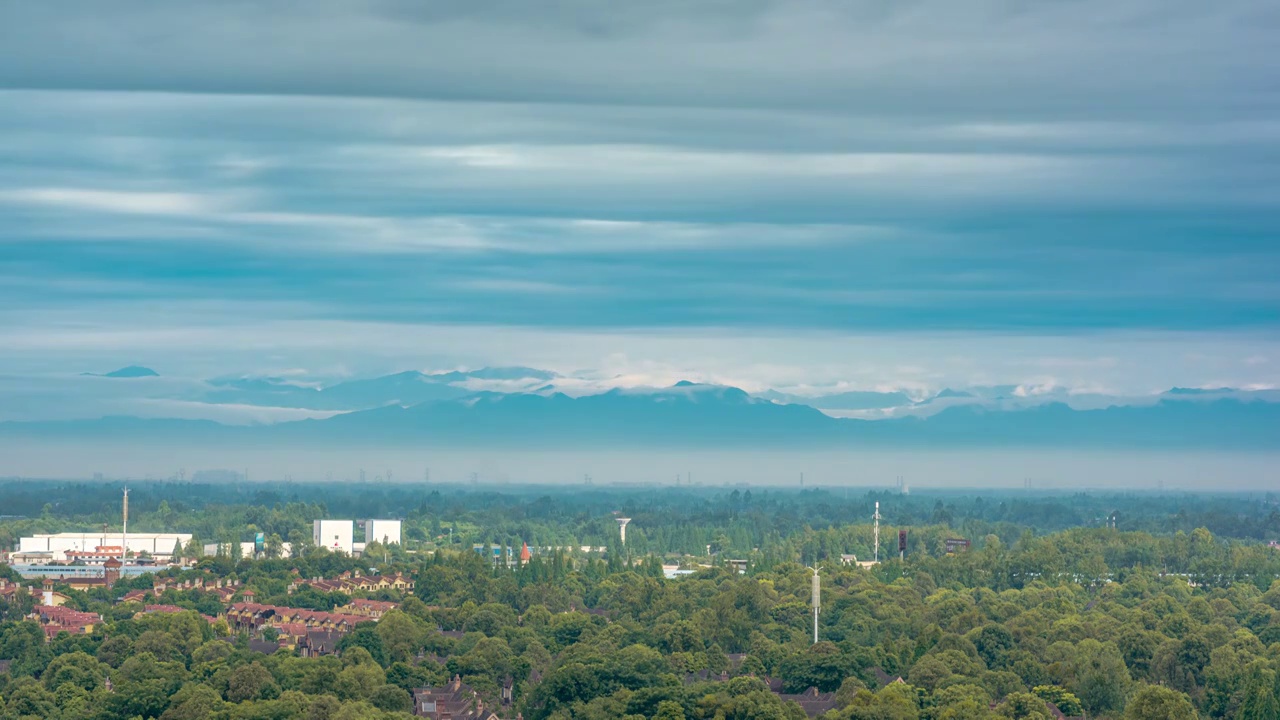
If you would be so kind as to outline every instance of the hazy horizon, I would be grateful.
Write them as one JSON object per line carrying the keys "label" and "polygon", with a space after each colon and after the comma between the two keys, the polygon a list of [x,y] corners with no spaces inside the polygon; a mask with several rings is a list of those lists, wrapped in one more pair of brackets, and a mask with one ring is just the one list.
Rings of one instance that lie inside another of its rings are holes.
{"label": "hazy horizon", "polygon": [[394,483],[423,483],[425,470],[430,472],[429,484],[468,484],[476,472],[479,484],[582,484],[587,474],[599,486],[613,483],[675,485],[678,474],[685,485],[691,472],[696,486],[739,485],[800,488],[800,474],[804,473],[804,487],[893,487],[899,475],[909,488],[1023,488],[1030,478],[1033,490],[1273,490],[1280,478],[1280,452],[1156,452],[1096,450],[1084,453],[1056,449],[880,451],[615,451],[603,450],[495,451],[482,449],[411,451],[394,448],[329,449],[259,448],[240,449],[115,447],[96,443],[15,443],[0,441],[0,452],[7,458],[0,476],[88,480],[99,472],[107,479],[169,479],[184,470],[189,481],[198,470],[248,471],[250,481],[358,481],[361,468],[370,483],[390,469]]}

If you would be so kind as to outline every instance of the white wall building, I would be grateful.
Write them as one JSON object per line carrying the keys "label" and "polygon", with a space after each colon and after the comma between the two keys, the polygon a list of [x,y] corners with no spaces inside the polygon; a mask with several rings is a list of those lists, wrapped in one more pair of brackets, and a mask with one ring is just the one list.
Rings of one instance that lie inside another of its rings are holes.
{"label": "white wall building", "polygon": [[313,541],[316,546],[326,548],[332,551],[341,551],[347,554],[353,554],[353,546],[354,524],[353,520],[315,520],[313,524]]}
{"label": "white wall building", "polygon": [[[53,534],[37,534],[33,536],[19,538],[19,553],[51,553],[56,562],[67,562],[67,553],[93,553],[98,547],[120,548],[124,539],[120,530],[112,530],[105,532],[68,532]],[[134,556],[146,553],[160,560],[171,558],[178,542],[185,550],[193,535],[185,533],[129,533],[127,537],[127,548],[130,555]]]}
{"label": "white wall building", "polygon": [[402,524],[400,520],[371,519],[364,522],[366,543],[378,542],[384,544],[401,544],[401,528]]}
{"label": "white wall building", "polygon": [[[231,554],[238,559],[241,558],[253,558],[255,553],[255,542],[240,542],[238,545],[239,554],[235,555],[237,548],[233,543],[231,550]],[[213,556],[217,555],[219,547],[219,543],[203,544],[203,556]],[[292,557],[292,550],[290,542],[282,542],[281,549],[280,558],[285,559]]]}

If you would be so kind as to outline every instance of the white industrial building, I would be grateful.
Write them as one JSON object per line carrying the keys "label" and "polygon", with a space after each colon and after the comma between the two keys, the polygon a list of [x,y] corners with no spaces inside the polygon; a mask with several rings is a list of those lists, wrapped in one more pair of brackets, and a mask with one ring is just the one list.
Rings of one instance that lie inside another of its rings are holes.
{"label": "white industrial building", "polygon": [[18,553],[34,555],[47,553],[53,562],[68,562],[69,554],[80,557],[82,561],[92,563],[94,555],[113,555],[118,557],[122,547],[126,545],[130,556],[137,556],[145,553],[162,562],[171,558],[178,544],[184,550],[193,537],[189,533],[129,533],[126,537],[119,531],[100,532],[68,532],[53,534],[37,534],[33,536],[20,538]]}
{"label": "white industrial building", "polygon": [[[237,544],[233,544],[230,549],[232,556],[238,559],[243,558],[255,558],[255,542],[240,542],[238,545],[239,554],[236,554]],[[215,543],[203,545],[203,556],[214,556],[218,554],[220,545],[221,544]],[[292,557],[292,548],[290,542],[282,542],[281,547],[280,558],[285,559]]]}
{"label": "white industrial building", "polygon": [[386,545],[393,544],[401,544],[401,520],[371,519],[364,522],[366,544],[376,542]]}
{"label": "white industrial building", "polygon": [[340,551],[349,555],[353,553],[354,522],[350,520],[330,520],[314,520],[313,525],[313,541],[316,547],[322,547],[334,551]]}

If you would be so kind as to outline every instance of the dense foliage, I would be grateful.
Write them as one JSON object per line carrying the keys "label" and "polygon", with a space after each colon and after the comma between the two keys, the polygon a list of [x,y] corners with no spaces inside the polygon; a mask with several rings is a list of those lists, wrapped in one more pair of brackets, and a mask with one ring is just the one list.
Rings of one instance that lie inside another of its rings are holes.
{"label": "dense foliage", "polygon": [[[512,685],[515,705],[500,714],[542,719],[804,718],[804,713],[778,693],[835,692],[832,719],[1050,718],[1047,700],[1065,713],[1130,719],[1280,718],[1280,551],[1259,542],[1276,536],[1271,498],[1235,496],[1057,496],[1010,493],[916,495],[736,489],[538,491],[369,486],[367,505],[343,505],[343,516],[391,514],[382,501],[409,507],[407,544],[355,560],[312,548],[296,559],[239,560],[218,555],[169,576],[238,578],[262,602],[329,609],[348,601],[342,593],[286,592],[290,579],[356,570],[412,573],[418,582],[412,597],[381,593],[401,606],[344,637],[337,657],[302,658],[284,650],[264,655],[208,617],[222,609],[211,593],[169,589],[160,601],[189,609],[188,613],[138,615],[140,604],[112,602],[131,588],[151,587],[150,576],[121,582],[112,592],[68,593],[74,606],[105,616],[89,636],[60,636],[47,645],[38,624],[24,618],[31,598],[1,606],[0,655],[10,666],[0,677],[3,718],[406,718],[412,689],[458,676],[496,708],[504,682]],[[202,488],[156,483],[142,487],[138,528],[194,530],[203,537],[240,539],[250,526],[284,537],[299,536],[318,513],[356,496],[356,490],[297,486]],[[87,525],[113,512],[107,487],[83,484],[84,493],[47,490],[34,518],[0,520],[4,533]],[[521,567],[494,567],[470,543],[525,543],[535,547],[605,545],[612,551],[542,550]],[[871,557],[870,504],[883,502],[881,565],[866,569],[841,563],[841,554]],[[813,644],[809,564],[819,566],[823,588],[819,643]],[[617,546],[611,509],[633,516],[626,550]],[[678,556],[695,574],[664,580],[662,555]],[[947,555],[944,540],[960,535],[974,541],[969,551]],[[896,528],[910,524],[907,558],[896,559]],[[1196,524],[1227,528],[1218,515],[1237,517],[1233,530],[1220,534]],[[727,557],[749,561],[746,575],[729,568]]]}

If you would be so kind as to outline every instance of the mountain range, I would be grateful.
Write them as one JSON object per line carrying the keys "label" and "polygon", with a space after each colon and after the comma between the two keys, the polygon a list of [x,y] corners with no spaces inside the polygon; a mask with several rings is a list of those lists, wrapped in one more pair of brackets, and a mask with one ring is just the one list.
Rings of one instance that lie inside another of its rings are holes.
{"label": "mountain range", "polygon": [[[1080,409],[1052,399],[1042,402],[1014,395],[1012,388],[948,390],[915,401],[902,393],[841,392],[816,400],[774,391],[753,395],[734,387],[683,382],[664,388],[617,388],[577,396],[556,390],[557,374],[525,368],[490,368],[434,374],[408,372],[323,386],[304,385],[281,378],[225,378],[202,383],[202,402],[339,410],[330,416],[247,426],[196,419],[114,416],[35,422],[0,422],[0,437],[129,440],[200,443],[359,444],[407,446],[474,446],[556,448],[609,446],[1001,447],[1184,448],[1280,450],[1280,406],[1270,394],[1222,389],[1192,393],[1171,391],[1135,404]],[[824,406],[854,404],[863,409],[902,407],[899,402],[911,408],[938,406],[933,412],[872,419],[833,417]],[[479,389],[488,386],[518,388],[510,391]],[[1007,404],[1010,397],[1029,404]]]}

